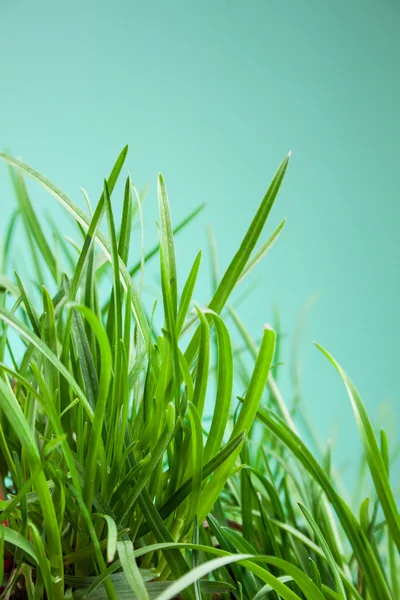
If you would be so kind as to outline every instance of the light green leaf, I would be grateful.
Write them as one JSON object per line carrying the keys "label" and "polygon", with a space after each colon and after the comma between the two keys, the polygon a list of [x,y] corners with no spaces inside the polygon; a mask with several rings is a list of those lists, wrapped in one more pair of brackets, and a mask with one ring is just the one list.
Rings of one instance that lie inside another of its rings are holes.
{"label": "light green leaf", "polygon": [[117,543],[118,551],[119,556],[123,570],[132,590],[136,595],[139,600],[149,600],[149,596],[147,592],[146,587],[139,569],[136,563],[132,542],[130,541],[121,541]]}
{"label": "light green leaf", "polygon": [[399,552],[400,552],[400,518],[399,513],[389,479],[384,459],[383,458],[365,407],[353,383],[345,371],[333,357],[321,346],[316,344],[319,350],[324,354],[339,373],[346,387],[356,419],[357,424],[361,437],[370,471],[374,482],[376,491],[382,506],[391,534]]}

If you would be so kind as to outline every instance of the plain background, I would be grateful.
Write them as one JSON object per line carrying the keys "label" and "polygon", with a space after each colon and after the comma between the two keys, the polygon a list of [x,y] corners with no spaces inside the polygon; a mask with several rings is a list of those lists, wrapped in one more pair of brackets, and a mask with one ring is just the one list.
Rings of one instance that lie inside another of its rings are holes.
{"label": "plain background", "polygon": [[[130,149],[127,166],[138,188],[149,187],[145,206],[147,247],[155,238],[157,172],[162,171],[167,184],[175,224],[204,200],[208,208],[177,241],[181,282],[200,246],[206,248],[206,224],[212,222],[217,242],[221,270],[226,267],[282,158],[291,149],[293,153],[289,171],[263,238],[286,216],[288,220],[283,236],[249,281],[262,280],[239,309],[252,334],[259,337],[263,323],[272,320],[272,306],[279,306],[285,338],[283,345],[285,365],[280,370],[288,403],[292,401],[290,381],[290,350],[296,323],[304,303],[317,294],[301,344],[303,399],[323,445],[334,436],[336,464],[355,460],[359,442],[349,401],[336,373],[311,343],[314,338],[329,349],[351,374],[375,422],[385,424],[393,441],[397,442],[399,348],[399,209],[400,4],[399,0],[288,0],[279,2],[266,0],[138,1],[73,0],[68,2],[0,0],[0,145],[44,173],[83,206],[80,184],[86,188],[94,201],[120,149],[129,141]],[[40,213],[49,212],[67,233],[69,225],[50,197],[31,185],[32,197]],[[1,232],[14,206],[6,168],[0,165]],[[210,290],[206,251],[196,296],[205,303]],[[22,268],[26,259],[23,233],[20,229],[14,253]],[[149,287],[156,281],[157,264],[151,263]],[[121,204],[121,192],[112,197],[117,209]]]}

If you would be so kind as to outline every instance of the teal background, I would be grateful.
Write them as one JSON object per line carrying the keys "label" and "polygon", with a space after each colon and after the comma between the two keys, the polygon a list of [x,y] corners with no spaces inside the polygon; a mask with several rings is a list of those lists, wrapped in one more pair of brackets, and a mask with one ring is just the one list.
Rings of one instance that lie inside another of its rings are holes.
{"label": "teal background", "polygon": [[[218,244],[220,265],[223,270],[238,245],[280,160],[290,148],[293,153],[289,171],[263,239],[285,215],[289,219],[281,238],[251,280],[263,280],[240,308],[242,315],[254,335],[259,337],[263,322],[272,320],[272,305],[278,304],[286,337],[283,345],[286,363],[281,369],[287,400],[292,401],[289,372],[290,347],[296,322],[305,302],[317,293],[301,345],[303,398],[323,444],[333,434],[337,464],[353,459],[359,444],[350,405],[338,376],[311,343],[315,338],[337,357],[354,379],[373,418],[386,424],[393,440],[397,442],[399,334],[399,209],[400,3],[396,0],[303,0],[271,1],[267,0],[139,1],[72,0],[68,2],[0,0],[0,144],[48,176],[83,206],[79,185],[85,186],[94,201],[120,149],[129,141],[128,168],[138,187],[150,186],[145,208],[148,248],[155,237],[157,171],[165,175],[175,224],[203,200],[209,207],[177,242],[182,282],[199,246],[206,247],[205,224],[212,222]],[[14,203],[6,168],[0,165],[1,231]],[[70,227],[51,199],[33,185],[31,193],[41,212],[50,211],[67,233]],[[209,296],[208,257],[204,257],[197,298],[205,302]],[[15,259],[25,263],[23,235],[20,229]],[[148,285],[153,285],[158,266],[152,263]],[[121,193],[114,195],[115,205],[121,205]]]}

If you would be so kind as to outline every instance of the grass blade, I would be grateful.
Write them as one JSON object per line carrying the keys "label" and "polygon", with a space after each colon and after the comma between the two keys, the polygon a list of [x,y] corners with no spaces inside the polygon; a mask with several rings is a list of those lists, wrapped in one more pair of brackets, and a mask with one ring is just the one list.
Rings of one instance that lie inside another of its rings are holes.
{"label": "grass blade", "polygon": [[146,587],[139,569],[136,563],[132,542],[130,541],[122,541],[117,543],[118,551],[119,556],[123,570],[131,588],[138,600],[149,600],[149,596],[147,592]]}
{"label": "grass blade", "polygon": [[247,559],[251,557],[251,555],[241,554],[231,556],[227,556],[214,559],[195,568],[175,582],[170,585],[165,591],[158,595],[156,600],[172,600],[185,589],[203,577],[211,572],[227,565]]}
{"label": "grass blade", "polygon": [[376,491],[382,506],[390,532],[399,552],[400,552],[400,518],[384,461],[366,410],[357,390],[345,371],[333,357],[321,346],[317,344],[317,348],[324,354],[339,373],[346,387],[356,419],[357,424],[361,437],[370,471],[374,482]]}
{"label": "grass blade", "polygon": [[163,178],[159,173],[158,182],[158,196],[159,210],[161,225],[161,242],[160,246],[162,247],[165,262],[168,287],[171,297],[171,304],[173,316],[176,320],[178,301],[177,281],[176,262],[173,231],[167,192]]}
{"label": "grass blade", "polygon": [[[208,307],[218,314],[221,312],[234,288],[241,276],[249,260],[268,217],[282,182],[289,162],[290,154],[282,161],[260,205],[252,222],[243,239],[239,249],[232,260],[220,282],[216,291]],[[186,356],[188,364],[192,363],[198,348],[199,338],[198,329],[190,343],[186,351]]]}
{"label": "grass blade", "polygon": [[340,574],[332,553],[320,529],[310,513],[303,505],[299,504],[299,506],[309,524],[325,554],[328,563],[332,571],[338,590],[338,598],[341,600],[346,600],[347,596],[342,582]]}
{"label": "grass blade", "polygon": [[284,219],[278,226],[270,237],[264,242],[256,253],[250,258],[239,279],[238,284],[242,282],[246,276],[250,273],[269,251],[275,243],[280,235],[286,223],[286,219]]}

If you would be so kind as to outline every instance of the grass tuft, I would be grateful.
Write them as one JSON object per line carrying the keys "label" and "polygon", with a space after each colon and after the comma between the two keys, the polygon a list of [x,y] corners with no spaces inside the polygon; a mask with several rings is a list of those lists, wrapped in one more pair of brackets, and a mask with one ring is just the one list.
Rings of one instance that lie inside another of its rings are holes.
{"label": "grass tuft", "polygon": [[[93,210],[85,191],[87,214],[53,183],[25,163],[1,152],[0,157],[9,165],[17,206],[6,230],[1,259],[0,298],[0,598],[35,600],[73,598],[200,599],[273,600],[399,600],[400,518],[391,479],[394,457],[384,430],[377,436],[354,384],[336,360],[319,346],[344,381],[355,416],[371,478],[370,495],[355,507],[346,500],[332,464],[331,449],[327,446],[320,461],[299,436],[296,420],[302,415],[298,369],[294,364],[295,406],[288,406],[278,387],[282,335],[276,314],[276,329],[260,324],[260,340],[253,340],[229,300],[234,289],[267,254],[283,230],[285,220],[263,243],[260,239],[289,164],[289,154],[282,162],[225,273],[220,276],[214,237],[210,229],[212,297],[206,306],[195,304],[196,284],[201,266],[200,250],[184,282],[174,241],[179,231],[193,222],[201,206],[174,228],[165,181],[158,176],[159,244],[146,252],[143,231],[142,200],[129,176],[125,179],[121,222],[117,222],[113,194],[127,155],[127,147],[119,154]],[[62,205],[75,225],[75,236],[67,241],[55,225],[48,239],[24,179],[30,177]],[[158,256],[162,306],[146,307],[141,296],[149,262]],[[21,220],[30,254],[30,279],[14,270],[15,221]],[[137,219],[142,235],[134,264],[130,264],[132,229]],[[213,407],[208,422],[204,415],[206,403]],[[234,398],[234,389],[242,390],[240,398]]]}

